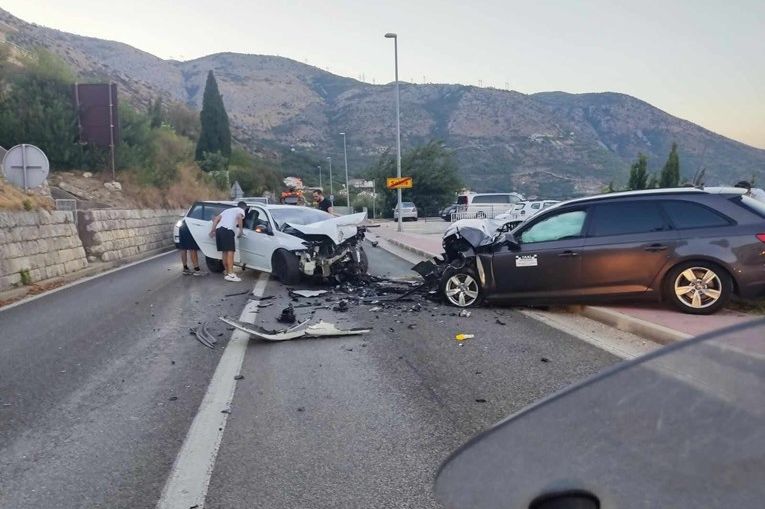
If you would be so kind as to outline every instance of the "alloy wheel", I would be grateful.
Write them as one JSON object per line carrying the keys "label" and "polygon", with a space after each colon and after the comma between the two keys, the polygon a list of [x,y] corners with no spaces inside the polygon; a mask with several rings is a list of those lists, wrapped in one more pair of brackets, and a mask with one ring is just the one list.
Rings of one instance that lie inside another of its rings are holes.
{"label": "alloy wheel", "polygon": [[690,267],[678,274],[674,282],[674,291],[678,300],[690,308],[701,309],[711,306],[719,300],[722,294],[722,283],[715,271],[705,267]]}
{"label": "alloy wheel", "polygon": [[473,305],[477,300],[479,296],[479,289],[478,282],[469,274],[463,273],[459,273],[453,275],[448,279],[444,289],[445,296],[451,304],[461,307],[467,307]]}

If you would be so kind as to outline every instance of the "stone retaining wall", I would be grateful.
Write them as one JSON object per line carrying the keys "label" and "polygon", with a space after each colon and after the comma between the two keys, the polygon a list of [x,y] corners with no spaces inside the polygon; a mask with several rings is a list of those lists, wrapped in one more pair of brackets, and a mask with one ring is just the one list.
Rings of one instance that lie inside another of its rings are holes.
{"label": "stone retaining wall", "polygon": [[78,212],[78,231],[89,260],[113,261],[173,246],[173,225],[185,214],[185,210],[130,210],[97,209]]}
{"label": "stone retaining wall", "polygon": [[72,213],[63,211],[48,212],[43,210],[34,212],[0,212],[0,290],[4,290],[25,284],[29,284],[60,276],[83,269],[87,266],[86,254],[73,221]]}

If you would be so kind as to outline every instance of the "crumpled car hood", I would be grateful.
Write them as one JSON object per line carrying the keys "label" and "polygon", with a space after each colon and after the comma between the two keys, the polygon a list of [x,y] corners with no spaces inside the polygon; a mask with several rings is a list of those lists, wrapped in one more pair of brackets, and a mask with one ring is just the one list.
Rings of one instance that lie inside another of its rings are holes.
{"label": "crumpled car hood", "polygon": [[337,217],[305,225],[290,223],[286,223],[292,228],[306,235],[324,235],[328,237],[337,245],[357,234],[359,226],[367,217],[365,212]]}
{"label": "crumpled car hood", "polygon": [[491,243],[496,236],[499,230],[505,223],[505,221],[498,221],[494,219],[463,219],[455,222],[447,229],[443,236],[444,240],[449,237],[458,233],[464,239],[474,248],[482,246]]}

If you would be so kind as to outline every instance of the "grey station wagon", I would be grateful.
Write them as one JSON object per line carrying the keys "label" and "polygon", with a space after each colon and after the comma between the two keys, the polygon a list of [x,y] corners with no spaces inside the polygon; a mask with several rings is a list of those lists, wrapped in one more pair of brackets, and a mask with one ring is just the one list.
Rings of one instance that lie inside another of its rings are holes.
{"label": "grey station wagon", "polygon": [[743,190],[732,188],[679,188],[607,194],[565,202],[545,210],[509,232],[499,223],[455,223],[444,237],[446,267],[441,278],[441,293],[450,304],[462,307],[475,305],[483,299],[513,301],[524,303],[609,301],[617,297],[644,298],[669,301],[682,311],[694,314],[710,314],[721,308],[734,293],[746,298],[765,296],[765,204],[742,195]]}

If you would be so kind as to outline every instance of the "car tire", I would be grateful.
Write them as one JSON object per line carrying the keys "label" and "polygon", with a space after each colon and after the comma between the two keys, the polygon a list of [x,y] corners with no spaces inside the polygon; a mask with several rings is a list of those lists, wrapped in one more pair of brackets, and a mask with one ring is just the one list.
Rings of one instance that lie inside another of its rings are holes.
{"label": "car tire", "polygon": [[223,264],[222,260],[209,257],[205,257],[206,265],[208,269],[211,273],[220,273],[224,272],[225,268]]}
{"label": "car tire", "polygon": [[300,281],[299,259],[292,253],[283,249],[279,249],[273,253],[272,264],[272,273],[281,283],[288,285],[298,284]]}
{"label": "car tire", "polygon": [[441,283],[440,292],[446,303],[452,306],[465,308],[479,305],[483,299],[483,292],[478,278],[473,268],[466,265],[460,268],[453,268],[447,269],[442,277]]}
{"label": "car tire", "polygon": [[733,293],[733,282],[731,276],[726,271],[716,264],[704,261],[693,261],[680,264],[672,268],[667,274],[664,281],[664,297],[675,307],[684,313],[702,315],[713,314],[727,304]]}

